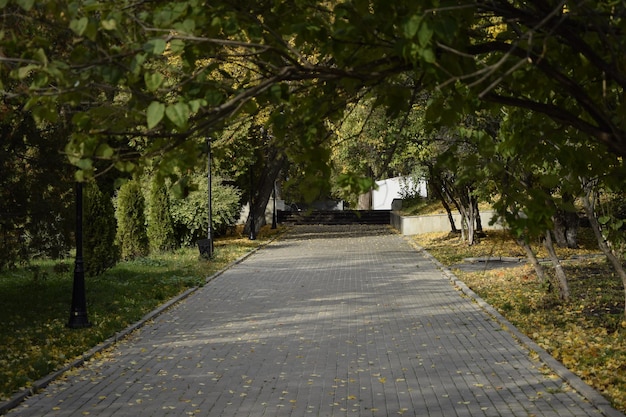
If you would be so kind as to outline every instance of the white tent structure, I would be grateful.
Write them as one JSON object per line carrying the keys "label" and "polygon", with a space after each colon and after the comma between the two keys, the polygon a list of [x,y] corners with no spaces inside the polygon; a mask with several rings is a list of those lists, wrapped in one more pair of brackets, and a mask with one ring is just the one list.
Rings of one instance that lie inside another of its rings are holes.
{"label": "white tent structure", "polygon": [[427,185],[425,180],[420,180],[417,182],[411,177],[395,177],[383,180],[377,181],[376,180],[377,188],[372,191],[372,210],[391,210],[393,200],[402,198],[406,195],[415,193],[423,197],[427,197]]}

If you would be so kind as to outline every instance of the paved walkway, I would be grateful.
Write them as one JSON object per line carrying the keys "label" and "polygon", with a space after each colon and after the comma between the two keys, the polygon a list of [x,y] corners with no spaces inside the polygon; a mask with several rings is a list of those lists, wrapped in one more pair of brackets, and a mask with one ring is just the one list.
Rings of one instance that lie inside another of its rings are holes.
{"label": "paved walkway", "polygon": [[[302,226],[250,256],[100,356],[56,382],[9,413],[10,416],[308,416],[601,416],[601,412],[543,363],[535,359],[477,303],[456,288],[426,253],[414,250],[403,237],[382,226]],[[606,413],[617,417],[615,409]]]}

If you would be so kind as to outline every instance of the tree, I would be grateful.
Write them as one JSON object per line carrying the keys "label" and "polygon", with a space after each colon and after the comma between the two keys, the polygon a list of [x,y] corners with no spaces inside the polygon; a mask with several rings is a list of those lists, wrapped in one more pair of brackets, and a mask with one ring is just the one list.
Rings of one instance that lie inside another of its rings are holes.
{"label": "tree", "polygon": [[265,214],[267,205],[270,197],[274,189],[277,178],[285,164],[286,158],[286,154],[281,148],[277,146],[270,134],[266,130],[253,125],[248,132],[251,142],[255,144],[253,151],[253,161],[247,170],[249,182],[249,215],[244,228],[244,233],[256,235],[260,229],[265,223]]}
{"label": "tree", "polygon": [[437,161],[429,172],[436,175],[429,179],[442,190],[440,194],[448,204],[453,204],[461,215],[461,239],[471,245],[475,243],[476,231],[479,221],[478,202],[476,191],[482,178],[480,174],[480,165],[479,161],[481,157],[476,143],[470,142],[459,136],[459,131],[445,132],[440,136],[445,148],[437,157]]}
{"label": "tree", "polygon": [[420,154],[420,161],[428,168],[428,178],[431,192],[442,204],[447,213],[452,233],[459,232],[452,216],[452,206],[461,214],[461,239],[472,245],[483,231],[478,202],[491,202],[494,189],[486,166],[490,156],[490,149],[499,129],[499,118],[482,109],[476,109],[469,113],[453,127],[424,122],[424,134],[420,142],[424,149]]}
{"label": "tree", "polygon": [[238,189],[243,191],[243,199],[247,198],[251,208],[243,232],[250,235],[251,224],[255,225],[255,235],[265,223],[265,213],[266,207],[280,173],[286,167],[287,153],[287,148],[283,145],[284,141],[274,135],[261,124],[263,120],[267,121],[270,114],[266,111],[256,115],[224,131],[221,136],[214,143],[214,154],[217,160],[216,169],[224,176],[232,179]]}
{"label": "tree", "polygon": [[169,195],[165,186],[156,176],[152,179],[150,188],[147,221],[147,234],[151,251],[157,252],[172,251],[177,245],[175,238],[174,225],[170,208]]}
{"label": "tree", "polygon": [[[203,146],[203,138],[219,132],[228,122],[271,108],[265,127],[289,160],[307,173],[303,182],[311,195],[329,184],[328,120],[338,122],[348,107],[367,94],[396,115],[408,110],[417,89],[436,89],[442,93],[431,98],[425,118],[448,127],[473,114],[480,105],[496,111],[518,108],[545,115],[569,133],[570,149],[577,149],[577,158],[561,155],[560,164],[565,170],[599,149],[613,153],[606,160],[626,156],[626,122],[623,98],[626,76],[623,62],[625,9],[613,1],[540,1],[474,0],[469,2],[352,0],[321,3],[313,0],[299,0],[294,3],[217,1],[207,5],[199,0],[139,2],[94,0],[85,8],[78,1],[3,1],[0,80],[4,98],[21,98],[40,126],[68,119],[70,139],[65,149],[70,160],[78,168],[77,179],[97,174],[95,160],[109,161],[110,166],[127,172],[158,156],[166,173],[186,172]],[[529,229],[549,226],[555,214],[550,187],[531,187],[524,201]],[[517,135],[507,159],[523,157],[522,143],[536,144],[536,134],[524,141]],[[55,32],[64,43],[37,34]],[[348,177],[346,182],[359,187],[366,183]],[[524,160],[531,164],[552,162],[542,157],[539,161]],[[515,210],[510,221],[524,221]],[[260,207],[265,197],[252,199]],[[548,182],[555,175],[544,175],[541,179]],[[269,187],[255,187],[266,194]]]}
{"label": "tree", "polygon": [[[333,134],[331,142],[331,159],[334,172],[333,180],[334,192],[337,196],[348,201],[352,204],[356,203],[359,195],[350,195],[350,185],[355,185],[356,192],[361,192],[363,188],[371,188],[376,180],[411,174],[415,169],[417,148],[416,144],[422,128],[420,120],[425,100],[421,97],[411,97],[412,102],[406,112],[396,115],[388,113],[387,109],[376,104],[375,98],[367,95],[360,100],[348,106],[345,116],[332,127]],[[360,185],[354,182],[349,183],[354,175],[369,180],[369,184],[365,182]],[[413,90],[416,96],[418,90]]]}
{"label": "tree", "polygon": [[[224,119],[240,111],[250,112],[273,103],[286,103],[292,95],[306,96],[313,86],[324,89],[328,97],[336,97],[338,102],[346,101],[342,91],[349,93],[364,82],[381,83],[386,76],[410,68],[403,59],[379,60],[393,49],[393,45],[373,45],[355,61],[351,39],[340,36],[332,46],[317,43],[319,35],[327,39],[347,30],[355,30],[373,41],[368,21],[350,22],[361,12],[348,5],[320,5],[306,0],[295,7],[274,6],[270,14],[266,4],[244,4],[216,3],[208,7],[192,0],[184,2],[154,2],[150,3],[94,2],[88,10],[50,1],[23,4],[25,11],[10,5],[11,12],[26,20],[36,15],[43,24],[59,24],[64,26],[73,46],[67,54],[58,55],[45,39],[33,38],[25,50],[13,27],[7,26],[3,47],[6,64],[4,74],[30,82],[28,107],[37,109],[36,117],[41,120],[56,119],[58,106],[68,107],[72,115],[72,135],[66,151],[84,175],[92,175],[95,159],[109,159],[119,170],[133,170],[138,159],[176,148],[192,152],[199,144],[188,139],[218,128]],[[311,105],[312,99],[306,99],[297,115],[303,122],[307,105],[318,118],[334,105]],[[273,117],[274,135],[283,135],[284,116]],[[306,134],[291,138],[294,142],[307,141]],[[295,24],[307,20],[307,28]],[[333,12],[342,16],[338,19],[330,18]],[[350,68],[339,62],[350,60]],[[300,85],[291,87],[296,80],[302,81]],[[396,87],[396,97],[403,96]],[[315,53],[320,59],[310,60]],[[109,97],[101,101],[95,97]]]}
{"label": "tree", "polygon": [[[558,123],[577,129],[618,155],[626,155],[624,122],[615,116],[623,104],[621,95],[626,79],[620,51],[626,41],[622,35],[624,9],[609,1],[538,2],[518,2],[477,0],[458,8],[451,7],[445,11],[430,9],[441,21],[433,30],[433,41],[437,46],[437,67],[441,70],[434,76],[447,93],[495,104],[527,109],[547,116]],[[461,98],[455,103],[448,103],[447,109],[457,111],[465,105]]]}
{"label": "tree", "polygon": [[[458,7],[431,2],[338,2],[324,3],[302,0],[295,5],[213,2],[209,7],[195,0],[179,2],[91,2],[89,9],[54,1],[20,2],[22,9],[10,2],[4,6],[3,81],[9,76],[29,83],[27,107],[35,109],[37,119],[58,119],[58,107],[66,107],[72,116],[72,137],[67,149],[72,161],[88,175],[93,169],[92,159],[108,159],[120,169],[133,170],[133,160],[180,146],[190,152],[197,145],[187,139],[216,128],[227,117],[278,102],[301,106],[289,98],[313,87],[326,91],[324,103],[341,102],[365,89],[374,91],[379,103],[394,109],[406,108],[413,93],[396,82],[401,74],[413,79],[415,88],[439,86],[459,98],[472,97],[494,103],[527,108],[579,129],[618,154],[624,155],[624,127],[615,115],[621,107],[620,94],[625,79],[620,61],[622,11],[607,1],[581,2],[519,2],[475,0]],[[24,37],[14,20],[27,21],[35,17],[41,27],[62,27],[70,47],[60,53],[45,37]],[[456,112],[465,101],[459,100],[449,108]],[[25,92],[11,89],[5,93],[12,96]],[[94,97],[110,97],[100,102]],[[305,98],[303,108],[311,102]]]}
{"label": "tree", "polygon": [[[194,245],[197,240],[206,238],[208,227],[208,186],[206,169],[191,174],[189,180],[193,187],[187,195],[181,198],[172,198],[171,203],[171,211],[175,226],[176,236],[178,244],[182,246]],[[212,181],[212,229],[216,236],[225,234],[230,226],[234,226],[239,218],[241,207],[241,191],[233,185],[226,184],[220,176],[214,174]]]}
{"label": "tree", "polygon": [[65,132],[61,125],[48,125],[43,129],[39,129],[29,114],[14,112],[13,103],[2,108],[4,112],[0,118],[0,219],[0,269],[13,266],[17,263],[26,262],[32,257],[45,257],[60,258],[68,255],[71,244],[72,211],[74,200],[71,183],[72,170],[58,151]]}
{"label": "tree", "polygon": [[145,200],[143,196],[140,184],[138,180],[130,180],[122,185],[117,195],[116,216],[118,223],[116,242],[120,248],[121,254],[121,258],[125,260],[131,260],[140,257],[148,256],[149,250],[149,242],[146,230],[145,211]]}
{"label": "tree", "polygon": [[117,232],[117,224],[115,216],[115,209],[111,197],[100,191],[98,184],[94,181],[90,181],[86,187],[84,209],[84,255],[85,271],[88,275],[95,276],[114,266],[119,259],[120,253],[115,241]]}

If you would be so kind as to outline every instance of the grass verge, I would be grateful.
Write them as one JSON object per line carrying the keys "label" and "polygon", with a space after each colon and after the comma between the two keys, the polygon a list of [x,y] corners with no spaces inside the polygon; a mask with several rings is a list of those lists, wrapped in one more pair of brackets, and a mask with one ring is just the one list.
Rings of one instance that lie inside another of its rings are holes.
{"label": "grass verge", "polygon": [[86,277],[86,290],[88,317],[93,327],[73,330],[66,327],[69,317],[71,302],[73,274],[73,261],[37,261],[26,267],[5,271],[0,274],[0,388],[0,401],[7,400],[15,393],[29,387],[33,382],[62,367],[73,359],[137,321],[158,306],[191,287],[202,286],[207,278],[284,230],[264,228],[256,240],[235,236],[216,239],[214,257],[209,261],[199,258],[198,248],[184,248],[172,253],[158,254],[130,262],[123,262],[98,277]]}
{"label": "grass verge", "polygon": [[[533,268],[525,263],[515,267],[468,272],[454,267],[465,258],[491,256],[524,256],[518,246],[504,232],[489,232],[478,244],[470,247],[459,241],[459,237],[441,232],[414,236],[415,242],[452,270],[456,276],[488,303],[498,310],[503,316],[573,372],[611,401],[614,407],[626,413],[626,319],[624,315],[624,293],[621,281],[613,272],[603,257],[580,256],[599,252],[590,236],[582,234],[579,249],[560,249],[558,252],[568,276],[572,300],[566,303],[559,300],[554,285],[538,282]],[[539,257],[545,256],[541,247],[536,247]]]}

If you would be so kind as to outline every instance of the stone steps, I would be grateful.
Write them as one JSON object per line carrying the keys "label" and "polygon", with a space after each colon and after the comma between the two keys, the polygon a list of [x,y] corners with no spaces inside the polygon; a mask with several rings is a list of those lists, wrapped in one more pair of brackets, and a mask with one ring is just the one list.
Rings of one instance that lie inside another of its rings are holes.
{"label": "stone steps", "polygon": [[319,210],[314,210],[310,211],[277,211],[277,222],[284,224],[318,224],[331,225],[354,224],[390,224],[390,210],[331,210],[327,211]]}

